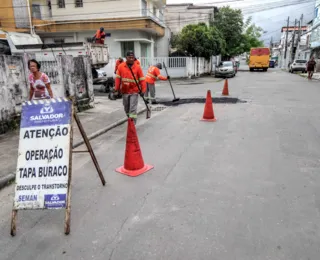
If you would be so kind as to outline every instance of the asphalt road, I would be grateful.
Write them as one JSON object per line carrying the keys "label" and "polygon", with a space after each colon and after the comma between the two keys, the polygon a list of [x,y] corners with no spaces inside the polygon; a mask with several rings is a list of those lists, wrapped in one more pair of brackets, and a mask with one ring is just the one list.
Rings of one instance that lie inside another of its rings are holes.
{"label": "asphalt road", "polygon": [[[126,125],[121,126],[93,141],[94,147],[108,184],[103,188],[87,155],[78,155],[74,157],[72,192],[72,220],[71,233],[68,237],[63,234],[64,211],[21,211],[18,215],[17,237],[12,238],[9,233],[10,215],[12,204],[13,186],[0,191],[0,260],[102,259],[129,260],[173,259],[244,260],[318,260],[320,253],[320,179],[319,175],[320,159],[320,126],[319,107],[320,87],[318,82],[309,82],[304,78],[277,70],[271,70],[266,73],[240,73],[229,82],[229,93],[249,102],[236,104],[214,104],[217,123],[199,122],[203,112],[203,104],[190,104],[167,108],[160,112],[153,113],[153,118],[147,121],[140,116],[137,130],[145,162],[156,166],[153,170],[134,179],[117,173],[113,170],[123,164]],[[205,96],[207,88],[217,97],[221,92],[222,82],[209,83],[205,80],[203,84],[176,87],[177,96]],[[169,96],[165,83],[158,88],[158,95]]]}

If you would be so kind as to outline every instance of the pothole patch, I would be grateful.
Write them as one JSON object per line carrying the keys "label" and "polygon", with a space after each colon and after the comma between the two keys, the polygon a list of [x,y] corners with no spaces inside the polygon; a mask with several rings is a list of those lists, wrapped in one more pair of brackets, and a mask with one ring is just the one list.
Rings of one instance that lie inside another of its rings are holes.
{"label": "pothole patch", "polygon": [[[188,104],[195,103],[203,104],[206,102],[206,98],[187,98],[183,99],[183,98],[176,102],[172,102],[172,100],[164,100],[159,99],[158,102],[159,104],[167,106],[176,106],[184,104]],[[247,103],[247,101],[232,97],[213,97],[212,100],[213,103],[217,104],[221,103],[228,104]]]}

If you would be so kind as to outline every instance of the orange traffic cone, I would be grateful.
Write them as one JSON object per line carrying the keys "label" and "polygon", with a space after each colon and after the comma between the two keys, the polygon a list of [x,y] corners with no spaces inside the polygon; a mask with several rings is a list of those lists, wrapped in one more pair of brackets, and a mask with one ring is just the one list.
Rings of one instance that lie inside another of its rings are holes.
{"label": "orange traffic cone", "polygon": [[144,173],[152,169],[154,167],[153,166],[145,164],[142,155],[140,148],[139,141],[137,135],[135,126],[133,121],[130,117],[128,120],[127,136],[126,143],[126,148],[124,161],[124,165],[116,169],[117,172],[133,177],[135,177]]}
{"label": "orange traffic cone", "polygon": [[211,91],[209,90],[208,89],[207,94],[206,101],[204,110],[203,119],[202,117],[201,121],[206,121],[213,122],[217,121],[217,120],[214,115],[213,106],[212,102]]}
{"label": "orange traffic cone", "polygon": [[222,95],[228,96],[229,95],[228,84],[228,79],[225,79],[224,87],[223,90]]}

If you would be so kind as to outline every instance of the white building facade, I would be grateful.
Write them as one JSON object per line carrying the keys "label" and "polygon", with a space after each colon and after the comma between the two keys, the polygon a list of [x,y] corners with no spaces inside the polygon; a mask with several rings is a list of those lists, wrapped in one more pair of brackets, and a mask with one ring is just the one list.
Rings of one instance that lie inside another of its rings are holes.
{"label": "white building facade", "polygon": [[197,24],[201,22],[209,25],[210,20],[214,20],[214,14],[217,10],[217,8],[212,6],[203,6],[195,5],[188,3],[183,4],[172,4],[166,5],[164,12],[165,20],[167,25],[170,29],[173,34],[179,33],[186,25],[193,24]]}

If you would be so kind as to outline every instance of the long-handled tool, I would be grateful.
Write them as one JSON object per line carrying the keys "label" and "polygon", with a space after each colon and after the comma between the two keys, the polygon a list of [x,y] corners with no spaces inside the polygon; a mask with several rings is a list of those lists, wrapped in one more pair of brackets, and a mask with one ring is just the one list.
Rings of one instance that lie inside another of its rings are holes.
{"label": "long-handled tool", "polygon": [[151,116],[151,110],[148,104],[143,95],[140,85],[138,83],[132,70],[130,66],[129,68],[136,84],[139,90],[139,93],[145,104],[147,109],[146,118],[147,119],[149,119]]}
{"label": "long-handled tool", "polygon": [[[172,101],[173,102],[177,102],[181,99],[180,98],[176,98],[173,88],[171,82],[170,77],[168,80],[170,84],[170,85],[174,98]],[[168,73],[165,63],[164,61],[163,63],[167,76],[169,76]]]}

